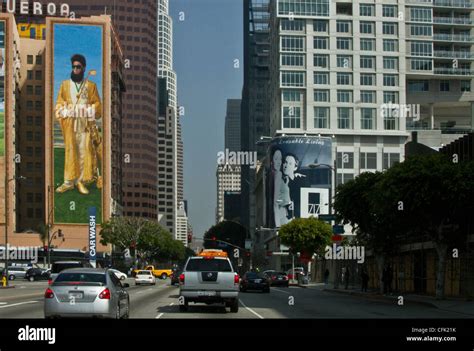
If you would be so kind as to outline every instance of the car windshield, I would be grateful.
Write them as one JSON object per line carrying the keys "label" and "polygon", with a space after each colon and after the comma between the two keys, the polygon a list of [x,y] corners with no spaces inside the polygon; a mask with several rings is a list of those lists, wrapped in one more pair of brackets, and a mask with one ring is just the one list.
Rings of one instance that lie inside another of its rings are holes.
{"label": "car windshield", "polygon": [[151,275],[151,272],[149,271],[140,271],[136,274],[139,275]]}
{"label": "car windshield", "polygon": [[208,271],[232,272],[232,268],[228,260],[222,259],[191,259],[188,264],[185,270],[189,271],[199,272]]}
{"label": "car windshield", "polygon": [[59,273],[64,270],[66,269],[73,268],[80,268],[83,266],[82,263],[78,262],[76,263],[72,262],[70,263],[54,263],[52,267],[52,273]]}
{"label": "car windshield", "polygon": [[101,273],[91,273],[69,272],[61,273],[55,280],[53,285],[85,285],[102,286],[106,284],[106,275]]}

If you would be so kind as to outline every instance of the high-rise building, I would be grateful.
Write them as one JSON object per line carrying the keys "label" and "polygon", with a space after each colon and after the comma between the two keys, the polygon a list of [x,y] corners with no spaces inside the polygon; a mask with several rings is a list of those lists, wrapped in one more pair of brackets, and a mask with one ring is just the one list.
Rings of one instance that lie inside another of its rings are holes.
{"label": "high-rise building", "polygon": [[186,247],[188,244],[188,218],[186,213],[184,209],[184,204],[185,203],[181,202],[178,209],[177,213],[176,222],[177,222],[176,227],[177,228],[176,232],[175,239],[181,241]]}
{"label": "high-rise building", "polygon": [[216,224],[224,220],[224,196],[226,191],[233,192],[241,192],[241,167],[228,164],[218,165],[216,173],[217,183],[217,195],[216,218]]}
{"label": "high-rise building", "polygon": [[225,121],[225,148],[231,151],[241,151],[241,132],[240,134],[241,126],[241,99],[227,99],[227,109]]}
{"label": "high-rise building", "polygon": [[[259,158],[264,157],[266,149],[264,144],[256,145],[261,137],[270,135],[269,108],[269,73],[270,27],[269,0],[243,0],[244,58],[244,81],[241,106],[241,150],[250,152],[257,151]],[[241,224],[245,226],[251,235],[255,231],[256,213],[254,190],[256,186],[255,170],[246,165],[242,165],[241,186],[242,192],[241,201]]]}
{"label": "high-rise building", "polygon": [[[121,42],[125,61],[123,74],[127,90],[123,97],[122,144],[123,206],[123,216],[136,216],[154,219],[158,217],[157,196],[157,137],[158,133],[157,116],[156,78],[157,74],[157,2],[153,1],[79,0],[67,1],[76,17],[106,14],[111,15],[115,30]],[[38,0],[44,4],[53,2],[59,4],[63,2],[56,0]]]}

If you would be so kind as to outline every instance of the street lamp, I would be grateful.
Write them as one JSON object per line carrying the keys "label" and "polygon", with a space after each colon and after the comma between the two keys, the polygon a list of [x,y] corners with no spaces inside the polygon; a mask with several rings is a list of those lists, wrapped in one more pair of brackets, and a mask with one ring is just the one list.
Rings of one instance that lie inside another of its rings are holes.
{"label": "street lamp", "polygon": [[8,218],[9,218],[8,214],[9,210],[8,205],[9,200],[8,196],[9,190],[8,191],[8,186],[11,181],[18,180],[24,180],[28,178],[21,176],[17,177],[17,176],[12,178],[5,181],[5,264],[4,275],[6,278],[6,286],[8,286],[8,264],[9,266],[8,257],[9,253],[8,252]]}

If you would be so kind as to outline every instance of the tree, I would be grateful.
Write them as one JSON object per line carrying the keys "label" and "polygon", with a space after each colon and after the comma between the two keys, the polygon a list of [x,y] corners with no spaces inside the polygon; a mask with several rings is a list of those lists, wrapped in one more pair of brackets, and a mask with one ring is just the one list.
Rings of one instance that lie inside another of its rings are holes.
{"label": "tree", "polygon": [[332,229],[330,225],[313,217],[308,218],[297,218],[282,226],[279,231],[279,235],[281,243],[289,247],[293,253],[300,252],[306,252],[312,256],[314,253],[322,255],[326,246],[330,245],[332,234]]}
{"label": "tree", "polygon": [[[247,237],[247,229],[240,224],[236,222],[230,221],[223,221],[211,227],[204,235],[204,246],[206,249],[213,248],[217,248],[218,243],[211,240],[215,238],[217,242],[219,240],[224,241],[241,248],[245,247],[245,240]],[[224,250],[228,251],[229,255],[234,251],[234,247],[223,247]]]}
{"label": "tree", "polygon": [[474,162],[454,163],[444,155],[436,154],[427,156],[415,156],[407,158],[405,162],[395,165],[387,171],[376,187],[375,191],[376,195],[375,204],[385,216],[385,220],[397,228],[399,233],[404,232],[421,238],[425,237],[432,241],[438,257],[436,289],[436,295],[438,299],[444,298],[444,292],[446,264],[448,249],[457,247],[465,241],[467,232],[462,224],[472,213],[472,200],[474,196]]}
{"label": "tree", "polygon": [[385,175],[380,172],[372,173],[368,172],[364,172],[353,180],[339,186],[334,203],[334,208],[338,218],[345,224],[350,224],[352,227],[352,232],[356,234],[356,243],[365,247],[365,248],[373,251],[377,263],[380,291],[383,292],[382,275],[387,257],[393,255],[397,250],[398,246],[396,242],[398,226],[389,220],[392,218],[387,218],[386,214],[376,202],[377,192],[384,191],[376,188]]}

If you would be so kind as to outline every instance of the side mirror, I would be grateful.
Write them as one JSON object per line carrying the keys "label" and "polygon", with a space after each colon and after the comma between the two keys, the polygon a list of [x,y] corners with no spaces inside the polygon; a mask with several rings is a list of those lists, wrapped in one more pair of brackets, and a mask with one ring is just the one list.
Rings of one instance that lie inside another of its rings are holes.
{"label": "side mirror", "polygon": [[131,286],[127,283],[123,283],[125,284],[122,284],[123,288],[128,288]]}

